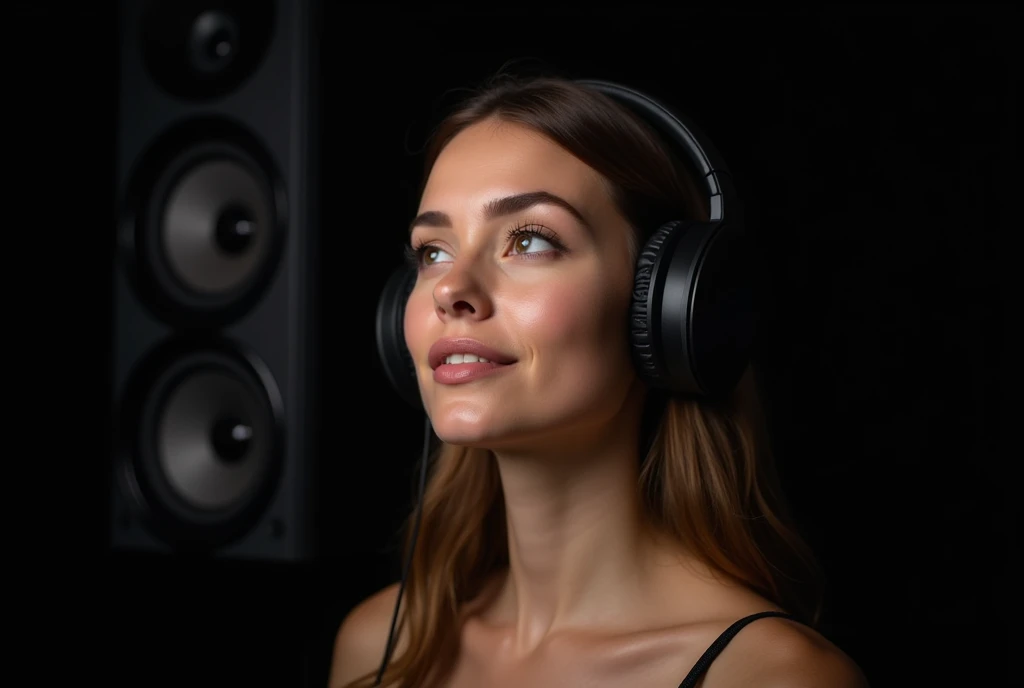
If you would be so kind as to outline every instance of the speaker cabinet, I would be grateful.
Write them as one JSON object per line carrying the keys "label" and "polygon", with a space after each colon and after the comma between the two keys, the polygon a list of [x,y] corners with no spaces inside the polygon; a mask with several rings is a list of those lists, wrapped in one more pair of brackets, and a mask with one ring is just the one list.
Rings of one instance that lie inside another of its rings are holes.
{"label": "speaker cabinet", "polygon": [[222,557],[270,560],[301,560],[312,555],[312,491],[315,463],[317,212],[317,6],[298,0],[125,0],[119,4],[120,68],[116,170],[117,235],[114,283],[113,382],[114,447],[110,509],[110,542],[115,549],[202,553]]}

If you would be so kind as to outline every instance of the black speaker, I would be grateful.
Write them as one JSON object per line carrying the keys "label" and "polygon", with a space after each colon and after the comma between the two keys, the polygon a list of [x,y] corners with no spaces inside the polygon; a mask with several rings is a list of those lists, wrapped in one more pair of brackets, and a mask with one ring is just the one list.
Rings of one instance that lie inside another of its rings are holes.
{"label": "black speaker", "polygon": [[113,302],[113,447],[109,537],[113,548],[167,553],[196,552],[220,557],[298,561],[312,555],[316,398],[317,162],[317,5],[307,0],[123,0],[119,6],[120,53],[116,177],[117,229]]}

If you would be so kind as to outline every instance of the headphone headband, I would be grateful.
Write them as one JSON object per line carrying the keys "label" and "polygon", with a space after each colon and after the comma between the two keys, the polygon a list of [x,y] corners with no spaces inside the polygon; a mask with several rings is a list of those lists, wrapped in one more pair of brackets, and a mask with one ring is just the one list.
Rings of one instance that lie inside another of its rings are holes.
{"label": "headphone headband", "polygon": [[732,181],[732,176],[724,160],[707,136],[689,120],[667,108],[649,96],[629,87],[603,80],[581,79],[575,83],[598,91],[634,111],[643,121],[656,129],[659,133],[678,146],[699,172],[709,199],[710,221],[733,219],[725,213],[739,213],[740,203]]}

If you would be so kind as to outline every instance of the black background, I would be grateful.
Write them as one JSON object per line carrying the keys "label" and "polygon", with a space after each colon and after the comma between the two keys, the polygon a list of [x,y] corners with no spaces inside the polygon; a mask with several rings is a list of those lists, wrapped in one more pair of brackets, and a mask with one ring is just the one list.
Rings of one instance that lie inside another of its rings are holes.
{"label": "black background", "polygon": [[7,128],[9,149],[28,154],[16,165],[7,236],[8,340],[25,348],[12,363],[10,378],[30,382],[10,418],[27,418],[35,431],[14,450],[8,502],[18,513],[9,559],[44,590],[36,596],[12,587],[11,604],[26,609],[41,650],[30,684],[46,684],[56,670],[105,685],[323,686],[337,624],[357,601],[396,579],[396,527],[412,501],[412,465],[419,451],[421,420],[389,390],[375,358],[372,323],[378,291],[399,260],[403,229],[415,208],[420,159],[416,154],[431,123],[458,93],[514,59],[525,69],[554,68],[569,76],[609,78],[635,84],[683,108],[711,136],[733,168],[770,283],[759,355],[783,477],[804,530],[825,566],[830,584],[827,635],[863,666],[873,685],[1012,685],[1020,681],[1018,505],[1019,484],[1019,14],[1005,6],[905,6],[797,11],[617,8],[590,10],[507,8],[485,11],[328,8],[323,25],[323,185],[325,334],[320,413],[326,419],[317,499],[327,504],[317,562],[294,566],[113,555],[105,548],[109,301],[117,83],[116,20],[112,9],[38,3],[19,10],[7,24],[14,49],[7,109],[24,120]]}

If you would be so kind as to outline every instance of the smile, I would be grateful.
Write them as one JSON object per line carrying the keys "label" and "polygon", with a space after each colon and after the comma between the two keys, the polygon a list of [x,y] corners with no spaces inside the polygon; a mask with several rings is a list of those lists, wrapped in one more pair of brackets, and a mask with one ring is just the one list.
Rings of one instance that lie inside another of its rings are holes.
{"label": "smile", "polygon": [[510,368],[516,363],[516,357],[469,337],[441,338],[433,344],[428,353],[428,361],[432,369],[435,382],[446,385],[463,384],[494,375]]}
{"label": "smile", "polygon": [[432,374],[436,383],[447,385],[462,384],[482,379],[511,368],[515,364],[502,364],[472,355],[453,354],[447,357],[444,363],[436,368]]}

